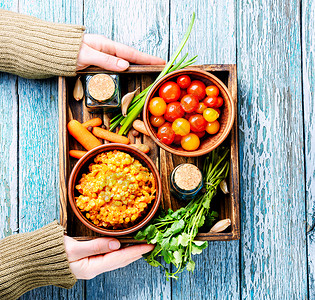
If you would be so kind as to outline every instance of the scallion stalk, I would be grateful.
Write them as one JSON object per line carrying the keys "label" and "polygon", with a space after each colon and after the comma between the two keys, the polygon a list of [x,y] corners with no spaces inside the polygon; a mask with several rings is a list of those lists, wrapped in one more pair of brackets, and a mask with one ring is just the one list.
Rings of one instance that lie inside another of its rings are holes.
{"label": "scallion stalk", "polygon": [[133,122],[138,116],[141,112],[143,108],[145,102],[146,96],[150,88],[161,78],[170,72],[176,70],[181,69],[195,63],[195,59],[197,56],[194,57],[185,62],[186,57],[187,58],[188,54],[186,54],[181,58],[179,62],[174,65],[177,58],[181,52],[189,37],[195,20],[195,13],[193,13],[189,26],[180,44],[176,50],[171,57],[169,61],[154,82],[154,83],[149,86],[135,97],[132,102],[132,103],[127,112],[127,117],[124,118],[121,114],[112,119],[111,122],[110,130],[114,130],[120,123],[121,127],[118,133],[121,135],[126,134],[131,127]]}

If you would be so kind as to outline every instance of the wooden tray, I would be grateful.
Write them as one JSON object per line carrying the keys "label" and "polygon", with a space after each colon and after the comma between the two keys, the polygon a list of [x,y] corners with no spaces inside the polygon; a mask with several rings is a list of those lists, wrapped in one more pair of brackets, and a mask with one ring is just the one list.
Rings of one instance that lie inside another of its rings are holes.
{"label": "wooden tray", "polygon": [[[72,95],[74,85],[76,78],[71,78],[59,77],[59,146],[60,178],[60,222],[66,230],[68,235],[81,239],[90,239],[100,235],[95,233],[83,225],[74,214],[68,204],[67,185],[70,172],[77,160],[69,157],[69,149],[83,149],[67,132],[66,126],[69,121],[73,119],[83,122],[93,117],[105,118],[103,114],[90,114],[87,110],[83,101],[77,102]],[[221,192],[214,198],[211,204],[212,209],[219,213],[219,219],[231,218],[232,225],[223,233],[218,233],[200,232],[197,237],[198,240],[207,240],[211,241],[220,240],[230,240],[239,239],[240,235],[239,214],[239,170],[238,149],[237,118],[236,116],[234,125],[228,138],[224,143],[231,148],[230,155],[231,163],[230,174],[228,180],[230,194],[225,195]],[[184,205],[171,196],[169,188],[169,176],[171,171],[180,163],[189,162],[202,166],[203,158],[188,158],[172,155],[159,147],[154,143],[150,137],[144,136],[135,138],[129,135],[129,138],[136,143],[144,143],[149,145],[151,149],[149,155],[160,171],[163,191],[162,207],[167,209],[171,208],[174,210]],[[120,73],[122,95],[140,86],[142,90],[154,81],[157,76],[162,70],[164,66],[131,66],[127,71]],[[212,73],[225,83],[229,90],[235,103],[237,117],[237,86],[236,65],[201,65],[193,68],[204,70]],[[94,73],[110,73],[95,67],[84,70],[81,74]],[[125,236],[120,238],[121,242],[125,243],[136,242],[131,236]]]}

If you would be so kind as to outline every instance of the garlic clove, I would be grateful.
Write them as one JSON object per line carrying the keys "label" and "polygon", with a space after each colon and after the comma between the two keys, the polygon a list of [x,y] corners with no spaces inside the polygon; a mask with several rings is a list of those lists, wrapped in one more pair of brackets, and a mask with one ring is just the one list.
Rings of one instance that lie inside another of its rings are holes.
{"label": "garlic clove", "polygon": [[221,189],[224,194],[228,194],[229,192],[226,180],[225,179],[221,181],[219,185]]}
{"label": "garlic clove", "polygon": [[223,231],[231,225],[231,220],[229,219],[224,219],[219,221],[210,229],[210,233],[218,233]]}
{"label": "garlic clove", "polygon": [[123,97],[121,101],[121,108],[122,114],[125,118],[127,115],[127,111],[136,93],[140,88],[139,86],[135,91],[128,93],[125,95]]}
{"label": "garlic clove", "polygon": [[81,81],[79,76],[76,82],[74,87],[73,94],[74,99],[78,101],[82,99],[83,98],[83,94],[84,94],[82,82]]}

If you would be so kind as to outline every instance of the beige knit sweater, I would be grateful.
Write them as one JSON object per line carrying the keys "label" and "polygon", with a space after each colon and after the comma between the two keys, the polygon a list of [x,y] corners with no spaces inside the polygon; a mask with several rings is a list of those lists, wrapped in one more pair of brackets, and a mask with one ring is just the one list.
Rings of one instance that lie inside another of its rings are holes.
{"label": "beige knit sweater", "polygon": [[84,26],[56,24],[40,20],[36,18],[0,9],[0,71],[12,73],[27,78],[45,78],[57,75],[64,76],[75,76],[77,58],[83,36]]}
{"label": "beige knit sweater", "polygon": [[[27,78],[44,78],[57,75],[64,76],[75,76],[77,58],[83,35],[84,27],[49,23],[32,17],[6,11],[0,9],[0,71],[12,73]],[[53,285],[65,288],[71,288],[77,280],[70,269],[64,247],[63,228],[54,222],[32,233],[26,233],[10,236],[0,241],[0,299],[16,299],[26,292],[34,288],[47,285]]]}
{"label": "beige knit sweater", "polygon": [[70,288],[75,284],[76,279],[70,269],[64,246],[63,229],[56,221],[38,230],[31,233],[26,233],[10,236],[0,241],[0,299],[16,299],[29,290],[39,287],[49,285],[53,285],[64,288]]}

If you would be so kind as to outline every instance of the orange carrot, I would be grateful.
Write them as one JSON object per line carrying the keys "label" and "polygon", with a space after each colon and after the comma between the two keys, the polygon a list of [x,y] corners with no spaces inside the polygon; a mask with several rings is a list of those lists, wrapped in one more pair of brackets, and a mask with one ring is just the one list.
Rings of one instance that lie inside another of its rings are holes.
{"label": "orange carrot", "polygon": [[70,150],[69,153],[70,156],[75,158],[79,159],[84,156],[87,152],[88,151],[74,150]]}
{"label": "orange carrot", "polygon": [[83,127],[88,128],[90,126],[94,127],[101,126],[102,124],[102,120],[99,118],[93,118],[89,120],[81,124],[83,125],[81,126],[85,126]]}
{"label": "orange carrot", "polygon": [[144,122],[140,120],[135,120],[133,123],[133,125],[134,129],[146,135],[150,136],[150,135],[146,129]]}
{"label": "orange carrot", "polygon": [[129,144],[129,138],[125,137],[109,131],[105,129],[103,129],[99,127],[94,127],[92,132],[96,137],[110,141],[116,143]]}
{"label": "orange carrot", "polygon": [[71,120],[68,124],[68,130],[71,135],[87,150],[90,150],[102,144],[97,138],[84,127],[83,127],[81,123],[75,120]]}

